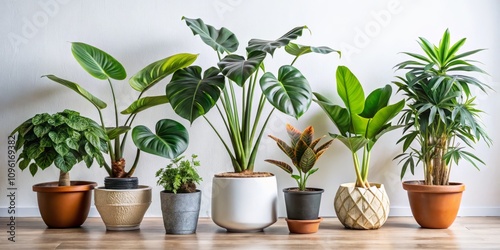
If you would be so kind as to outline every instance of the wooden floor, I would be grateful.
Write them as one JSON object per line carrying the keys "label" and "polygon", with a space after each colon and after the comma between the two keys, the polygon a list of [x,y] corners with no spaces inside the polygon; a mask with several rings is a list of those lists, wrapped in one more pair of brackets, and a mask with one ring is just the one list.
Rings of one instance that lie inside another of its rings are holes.
{"label": "wooden floor", "polygon": [[16,218],[16,242],[8,242],[6,231],[7,218],[0,218],[1,229],[0,249],[141,249],[289,249],[478,249],[483,248],[500,249],[500,217],[468,217],[458,218],[450,228],[443,230],[421,229],[414,221],[412,217],[391,217],[381,229],[375,230],[348,230],[343,228],[336,218],[326,218],[322,223],[318,232],[314,234],[304,235],[289,234],[285,220],[280,218],[277,223],[259,233],[229,233],[218,227],[209,219],[200,219],[197,233],[192,235],[165,235],[161,218],[145,218],[139,231],[117,232],[106,231],[100,218],[89,218],[81,228],[69,229],[48,229],[40,218]]}

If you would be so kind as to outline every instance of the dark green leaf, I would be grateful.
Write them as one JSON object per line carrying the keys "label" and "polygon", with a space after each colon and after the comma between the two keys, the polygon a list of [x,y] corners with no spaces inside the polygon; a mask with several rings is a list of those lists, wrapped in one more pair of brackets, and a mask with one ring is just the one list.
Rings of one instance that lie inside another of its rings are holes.
{"label": "dark green leaf", "polygon": [[93,95],[89,92],[77,84],[57,77],[58,76],[50,75],[46,75],[41,77],[46,77],[53,81],[61,84],[71,89],[77,93],[82,96],[90,102],[95,106],[100,109],[103,109],[107,107],[107,104]]}
{"label": "dark green leaf", "polygon": [[297,39],[300,35],[301,36],[304,29],[308,29],[307,26],[302,26],[294,28],[279,38],[275,40],[252,39],[248,42],[248,45],[246,49],[248,53],[255,51],[263,51],[273,55],[274,51],[278,48],[288,45],[289,41]]}
{"label": "dark green leaf", "polygon": [[229,30],[223,27],[219,30],[210,25],[205,24],[202,19],[191,19],[184,17],[181,18],[185,21],[187,25],[192,31],[194,35],[199,35],[202,41],[220,53],[228,52],[229,53],[235,52],[237,50],[239,43],[235,35]]}
{"label": "dark green leaf", "polygon": [[129,126],[121,126],[119,127],[107,128],[107,135],[110,140],[113,140],[118,137],[118,136],[127,132],[131,129]]}
{"label": "dark green leaf", "polygon": [[156,96],[144,97],[139,99],[135,101],[126,109],[121,112],[121,114],[135,114],[152,107],[163,104],[168,103],[168,98],[164,95],[160,96]]}
{"label": "dark green leaf", "polygon": [[250,76],[257,70],[264,59],[267,53],[260,51],[255,51],[248,54],[248,58],[246,61],[244,57],[232,54],[227,56],[220,61],[218,65],[221,70],[222,74],[229,78],[241,87]]}
{"label": "dark green leaf", "polygon": [[135,145],[141,150],[148,153],[164,157],[169,159],[173,159],[180,155],[187,149],[189,138],[187,131],[183,125],[175,121],[167,119],[164,119],[157,122],[156,127],[156,132],[154,135],[146,126],[138,126],[133,129],[132,133],[132,137]]}

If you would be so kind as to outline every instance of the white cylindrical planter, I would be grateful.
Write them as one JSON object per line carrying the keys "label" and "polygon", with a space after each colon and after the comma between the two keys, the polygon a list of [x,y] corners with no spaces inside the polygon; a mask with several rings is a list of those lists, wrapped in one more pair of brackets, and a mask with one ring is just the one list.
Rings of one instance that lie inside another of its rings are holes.
{"label": "white cylindrical planter", "polygon": [[277,182],[275,176],[265,177],[238,178],[230,177],[219,177],[215,176],[213,179],[212,196],[212,219],[217,225],[230,231],[240,232],[249,231],[261,231],[265,228],[273,224],[277,221]]}
{"label": "white cylindrical planter", "polygon": [[105,225],[107,230],[123,231],[124,230],[134,230],[139,229],[140,224],[142,221],[145,213],[151,204],[152,192],[152,188],[144,185],[139,185],[139,188],[135,189],[106,189],[103,187],[99,187],[95,189],[95,205]]}

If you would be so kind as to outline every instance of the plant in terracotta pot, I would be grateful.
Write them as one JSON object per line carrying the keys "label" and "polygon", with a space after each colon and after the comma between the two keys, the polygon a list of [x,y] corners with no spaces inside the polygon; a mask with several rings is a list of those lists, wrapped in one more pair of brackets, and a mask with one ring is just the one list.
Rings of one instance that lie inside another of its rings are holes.
{"label": "plant in terracotta pot", "polygon": [[[334,205],[337,217],[346,228],[359,229],[376,229],[381,227],[387,219],[389,211],[389,200],[383,184],[371,183],[367,180],[370,164],[371,152],[375,144],[383,134],[399,127],[391,124],[391,120],[404,108],[405,100],[389,105],[392,89],[390,84],[374,90],[365,98],[364,90],[355,75],[346,66],[339,66],[336,71],[337,91],[345,106],[341,107],[319,93],[315,93],[316,101],[339,130],[338,134],[329,134],[334,138],[338,139],[351,151],[356,177],[356,183],[341,184],[336,194]],[[357,152],[361,151],[361,160]]]}
{"label": "plant in terracotta pot", "polygon": [[424,172],[424,180],[403,182],[404,189],[408,191],[411,209],[416,220],[422,227],[431,228],[447,228],[452,224],[458,212],[464,184],[456,182],[450,182],[449,178],[452,164],[458,164],[463,158],[477,168],[479,163],[484,164],[482,160],[468,150],[473,144],[482,139],[489,145],[491,141],[479,120],[479,115],[483,112],[477,108],[471,89],[475,87],[484,92],[490,87],[478,79],[468,73],[486,73],[475,65],[475,61],[467,58],[472,55],[482,50],[481,49],[458,53],[467,39],[463,38],[453,44],[450,43],[450,33],[446,29],[439,44],[434,45],[424,38],[419,38],[419,44],[424,53],[420,54],[405,52],[411,59],[400,63],[395,66],[398,70],[407,70],[406,74],[394,82],[399,89],[406,97],[408,106],[404,111],[399,123],[404,125],[404,135],[397,143],[403,143],[403,153],[397,157],[402,164],[401,179],[409,169],[413,174],[415,166],[422,164]]}
{"label": "plant in terracotta pot", "polygon": [[[76,83],[53,75],[46,75],[47,78],[71,89],[88,101],[95,107],[98,113],[100,126],[106,130],[107,136],[105,145],[108,151],[109,161],[102,164],[109,175],[104,181],[104,187],[98,187],[95,191],[95,204],[108,230],[130,230],[137,229],[143,217],[151,202],[151,187],[144,185],[138,185],[137,177],[132,176],[138,164],[141,151],[173,159],[186,150],[188,143],[188,133],[183,125],[170,119],[162,119],[157,122],[154,134],[149,128],[142,125],[136,126],[132,129],[133,123],[140,112],[150,108],[169,102],[165,95],[145,96],[146,92],[163,79],[177,70],[188,66],[196,60],[197,55],[184,53],[176,54],[149,64],[129,79],[129,83],[132,93],[137,92],[137,99],[130,104],[127,108],[120,112],[117,102],[113,80],[124,80],[127,76],[125,69],[120,62],[107,53],[96,47],[80,42],[73,42],[71,48],[73,56],[83,69],[96,79],[106,82],[109,86],[109,99],[113,104],[113,117],[107,121],[103,115],[102,109],[107,107],[106,103]],[[131,167],[126,169],[124,154],[126,142],[130,141],[128,134],[131,130],[132,140],[137,148],[135,158]],[[109,196],[121,198],[109,199]]]}
{"label": "plant in terracotta pot", "polygon": [[11,136],[17,136],[17,141],[14,148],[16,152],[20,152],[18,160],[18,165],[21,170],[29,169],[30,173],[35,176],[39,169],[44,170],[51,166],[57,167],[60,171],[59,182],[50,182],[33,185],[33,191],[37,192],[38,205],[42,218],[48,227],[59,228],[77,227],[83,224],[87,217],[90,207],[92,192],[97,183],[88,181],[71,181],[69,174],[73,167],[83,161],[87,167],[91,167],[95,161],[100,165],[104,164],[103,152],[107,152],[106,142],[107,136],[102,127],[90,119],[82,116],[77,112],[69,110],[53,114],[38,114],[24,122],[13,131]]}
{"label": "plant in terracotta pot", "polygon": [[185,160],[183,156],[173,159],[171,163],[165,168],[160,169],[155,173],[158,179],[157,184],[165,189],[160,194],[161,206],[165,230],[167,234],[191,234],[196,232],[201,202],[201,191],[196,188],[196,184],[199,184],[202,180],[198,173],[196,168],[200,166],[200,163],[197,159],[197,155],[192,154],[191,160]]}
{"label": "plant in terracotta pot", "polygon": [[292,178],[296,180],[298,187],[287,188],[283,189],[285,200],[287,215],[286,219],[290,232],[295,233],[316,233],[322,218],[318,217],[321,199],[321,195],[325,189],[308,187],[307,182],[309,176],[315,173],[320,168],[313,168],[320,156],[329,148],[333,140],[329,140],[323,144],[319,145],[321,138],[313,139],[314,134],[314,130],[312,126],[308,127],[302,132],[291,125],[287,124],[286,129],[290,139],[290,145],[276,137],[269,135],[276,142],[278,146],[291,160],[298,174],[294,174],[293,168],[288,163],[281,161],[269,159],[264,160],[279,167],[291,175]]}
{"label": "plant in terracotta pot", "polygon": [[[166,94],[174,111],[180,116],[192,122],[201,116],[209,124],[221,141],[231,161],[234,172],[217,174],[213,179],[212,202],[212,219],[218,225],[230,231],[245,231],[262,230],[277,221],[277,203],[276,178],[270,173],[254,172],[255,161],[264,130],[273,113],[278,110],[293,117],[298,118],[309,108],[312,98],[311,88],[305,76],[293,65],[297,58],[311,52],[325,54],[336,51],[327,47],[314,47],[295,44],[290,41],[297,39],[307,27],[303,26],[294,28],[275,40],[250,39],[244,56],[236,54],[239,44],[235,34],[226,28],[217,29],[204,23],[201,19],[184,18],[183,19],[194,35],[199,35],[203,42],[214,50],[218,59],[215,65],[203,71],[200,66],[192,66],[176,71],[166,89]],[[278,48],[283,48],[294,57],[292,64],[281,66],[276,74],[265,69],[264,62],[268,55],[272,56]],[[214,109],[219,113],[221,127],[205,114]],[[224,139],[227,132],[229,140]]]}

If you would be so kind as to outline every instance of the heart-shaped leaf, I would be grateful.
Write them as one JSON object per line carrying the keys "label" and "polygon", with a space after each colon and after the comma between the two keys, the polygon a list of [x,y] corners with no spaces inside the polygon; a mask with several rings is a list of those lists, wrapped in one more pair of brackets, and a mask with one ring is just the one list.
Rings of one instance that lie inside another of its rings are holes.
{"label": "heart-shaped leaf", "polygon": [[248,60],[241,56],[232,54],[227,56],[220,61],[218,65],[221,70],[222,74],[230,79],[240,86],[242,86],[245,82],[258,68],[264,59],[267,53],[260,51],[255,51],[248,54]]}
{"label": "heart-shaped leaf", "polygon": [[163,59],[150,64],[131,77],[129,81],[130,86],[134,89],[140,92],[143,92],[152,87],[167,76],[171,74],[180,69],[187,67],[193,63],[197,59],[198,55],[194,54],[185,53],[181,53]]}
{"label": "heart-shaped leaf", "polygon": [[163,119],[157,122],[155,130],[156,133],[152,133],[148,128],[142,125],[135,127],[132,131],[132,137],[135,145],[141,150],[148,153],[170,159],[174,159],[185,151],[187,148],[189,140],[189,136],[185,127],[181,124],[175,121],[167,119]]}
{"label": "heart-shaped leaf", "polygon": [[46,77],[53,81],[58,83],[71,89],[77,93],[82,96],[90,102],[95,106],[100,109],[103,109],[107,107],[107,104],[103,101],[96,97],[86,90],[79,85],[70,81],[62,79],[54,75],[45,75],[41,77]]}
{"label": "heart-shaped leaf", "polygon": [[170,82],[166,88],[166,95],[169,100],[174,111],[180,116],[188,120],[192,123],[198,117],[206,114],[216,103],[220,97],[221,91],[224,87],[224,76],[220,75],[220,71],[214,67],[207,69],[204,73],[203,78],[201,75],[202,69],[198,66],[191,66],[175,72]]}
{"label": "heart-shaped leaf", "polygon": [[115,58],[103,51],[97,48],[87,44],[78,42],[72,42],[72,51],[73,55],[78,62],[89,74],[98,79],[105,80],[110,78],[118,80],[122,80],[126,78],[126,72],[124,68]]}
{"label": "heart-shaped leaf", "polygon": [[184,17],[181,18],[185,21],[187,25],[192,31],[194,35],[199,35],[202,41],[220,53],[226,52],[231,53],[236,51],[239,45],[239,43],[235,35],[229,30],[223,27],[219,30],[210,25],[205,24],[202,19],[191,19]]}
{"label": "heart-shaped leaf", "polygon": [[301,27],[296,27],[291,30],[279,38],[275,40],[271,40],[253,39],[250,40],[246,49],[248,53],[255,51],[264,51],[272,55],[276,49],[284,46],[288,45],[291,40],[294,40],[301,36],[304,29],[308,29],[307,26],[299,26]]}
{"label": "heart-shaped leaf", "polygon": [[297,118],[297,119],[305,113],[309,107],[312,99],[312,92],[307,79],[303,76],[299,70],[290,65],[286,65],[279,68],[277,79],[271,72],[267,72],[260,78],[260,85],[264,94],[269,102],[276,108],[284,113]]}
{"label": "heart-shaped leaf", "polygon": [[135,114],[152,107],[163,104],[168,103],[168,98],[164,95],[160,96],[156,96],[144,97],[139,99],[135,101],[126,109],[121,112],[121,114]]}

